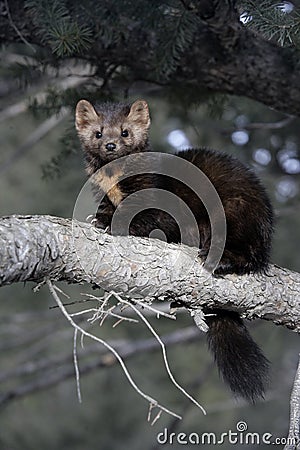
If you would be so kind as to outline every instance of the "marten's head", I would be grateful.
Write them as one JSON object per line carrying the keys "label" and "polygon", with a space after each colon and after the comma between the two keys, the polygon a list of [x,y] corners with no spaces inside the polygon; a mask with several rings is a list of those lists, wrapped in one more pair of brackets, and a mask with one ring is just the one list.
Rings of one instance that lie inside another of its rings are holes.
{"label": "marten's head", "polygon": [[79,138],[88,157],[99,161],[102,165],[116,159],[129,154],[141,152],[147,149],[148,137],[148,132],[150,124],[150,117],[147,102],[143,100],[137,100],[132,105],[109,103],[94,106],[89,102],[85,100],[80,100],[77,105],[75,123]]}

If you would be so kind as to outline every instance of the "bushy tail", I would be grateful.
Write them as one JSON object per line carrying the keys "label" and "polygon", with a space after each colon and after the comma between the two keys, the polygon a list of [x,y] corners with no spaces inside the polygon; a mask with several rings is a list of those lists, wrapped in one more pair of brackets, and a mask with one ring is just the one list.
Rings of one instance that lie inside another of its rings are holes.
{"label": "bushy tail", "polygon": [[217,365],[222,376],[233,392],[253,402],[260,397],[264,397],[265,388],[268,380],[269,362],[265,357],[256,343],[254,342],[242,320],[237,313],[229,311],[219,310],[210,311],[213,315],[207,317],[207,323],[209,327],[208,336],[208,344],[214,355]]}

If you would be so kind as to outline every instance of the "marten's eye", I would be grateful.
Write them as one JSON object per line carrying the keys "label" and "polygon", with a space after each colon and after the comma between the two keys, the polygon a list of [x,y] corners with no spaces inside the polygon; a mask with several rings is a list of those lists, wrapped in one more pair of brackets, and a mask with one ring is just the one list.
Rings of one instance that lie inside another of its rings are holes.
{"label": "marten's eye", "polygon": [[121,136],[124,137],[128,137],[129,133],[128,134],[128,130],[124,130],[121,132]]}
{"label": "marten's eye", "polygon": [[102,133],[99,131],[98,131],[95,133],[95,137],[98,139],[100,139],[102,137]]}

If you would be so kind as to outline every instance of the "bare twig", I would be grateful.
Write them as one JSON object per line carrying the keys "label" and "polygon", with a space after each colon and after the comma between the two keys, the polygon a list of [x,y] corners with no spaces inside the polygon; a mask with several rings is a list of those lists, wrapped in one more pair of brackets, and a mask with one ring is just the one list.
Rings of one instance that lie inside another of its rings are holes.
{"label": "bare twig", "polygon": [[[50,387],[74,377],[74,369],[70,353],[50,358],[41,359],[34,362],[29,362],[27,357],[26,362],[18,367],[1,373],[0,381],[3,382],[26,375],[36,375],[38,372],[47,370],[47,373],[37,379],[11,389],[0,396],[0,404],[2,405],[10,400],[22,397]],[[141,353],[152,352],[159,348],[159,344],[155,338],[151,338],[132,342],[124,340],[114,340],[109,343],[116,348],[124,360]],[[81,364],[80,372],[81,376],[85,375],[96,369],[110,367],[118,362],[104,349],[100,349],[98,344],[94,345],[89,345],[84,352],[81,351],[82,358],[88,357],[95,353],[100,354],[100,358],[97,357],[90,361]],[[163,336],[162,340],[169,346],[170,346],[202,339],[196,327],[188,327]],[[58,371],[56,366],[64,366]],[[51,368],[55,369],[51,375]]]}
{"label": "bare twig", "polygon": [[153,398],[146,394],[136,385],[131,376],[123,360],[117,351],[106,342],[100,338],[87,332],[73,321],[60,299],[56,291],[53,287],[52,282],[47,278],[47,284],[50,292],[55,300],[59,306],[63,314],[74,329],[76,329],[86,336],[100,343],[106,347],[114,356],[120,364],[123,370],[126,377],[131,385],[136,391],[140,395],[145,399],[152,405],[165,412],[177,418],[182,418],[178,414],[159,404],[159,402]]}
{"label": "bare twig", "polygon": [[119,303],[124,303],[133,309],[146,325],[147,327],[160,344],[162,351],[164,363],[169,377],[173,384],[191,401],[202,411],[204,415],[206,415],[206,411],[191,395],[187,393],[185,389],[181,386],[178,383],[175,379],[170,369],[167,357],[166,348],[164,344],[158,334],[154,329],[149,322],[137,308],[130,302],[124,299],[115,293],[116,298],[121,302]]}
{"label": "bare twig", "polygon": [[10,24],[15,31],[23,42],[35,53],[36,53],[36,49],[32,46],[22,34],[14,23],[11,16],[9,7],[8,2],[8,0],[5,0],[5,6],[7,14],[9,21]]}
{"label": "bare twig", "polygon": [[[148,312],[145,311],[144,315],[149,315],[153,316],[154,315],[158,318],[160,318],[160,316],[163,316],[173,320],[176,320],[176,316],[173,314],[169,314],[167,311],[171,310],[168,304],[156,304],[155,308],[146,302],[153,300],[146,297],[142,300],[144,301],[139,301],[138,299],[134,299],[134,303],[139,305],[140,306],[144,309],[148,310]],[[102,297],[104,296],[99,297],[92,294],[86,293],[82,293],[82,295],[88,297],[89,300],[103,301],[104,298],[108,299],[111,297],[110,296],[114,295],[114,291],[109,292],[111,293],[106,293],[104,297]],[[73,302],[72,304],[76,303],[77,302]]]}
{"label": "bare twig", "polygon": [[[147,309],[155,314],[157,318],[161,318],[159,317],[161,316],[174,320],[176,320],[176,316],[172,314],[169,314],[164,311],[161,309],[151,306],[147,303],[147,298],[145,298],[143,302],[139,301],[138,299],[134,299],[134,302],[143,308]],[[130,304],[130,308],[132,305],[133,304]]]}
{"label": "bare twig", "polygon": [[82,399],[80,385],[80,375],[78,363],[77,350],[77,338],[78,330],[76,327],[74,330],[73,350],[73,358],[75,370],[76,377],[77,393],[79,403],[82,403]]}
{"label": "bare twig", "polygon": [[[197,377],[193,382],[189,383],[189,389],[191,389],[192,390],[194,394],[198,391],[199,387],[208,379],[210,374],[212,371],[214,365],[212,363],[207,365],[204,369],[202,374],[197,376]],[[168,430],[169,434],[172,433],[176,432],[180,422],[177,418],[170,418],[170,420],[166,427]],[[192,406],[192,404],[190,401],[186,401],[183,405],[181,414],[184,418]],[[152,450],[157,450],[161,449],[161,445],[159,443],[155,443],[151,449]]]}
{"label": "bare twig", "polygon": [[70,296],[57,286],[55,285],[53,285],[54,289],[65,297],[65,298],[70,299]]}
{"label": "bare twig", "polygon": [[[119,315],[109,310],[105,311],[101,311],[101,315],[109,316],[120,319],[122,321],[124,321],[138,323],[138,320],[128,317]],[[93,312],[96,314],[91,319],[87,319],[92,323],[96,320],[95,316],[100,314],[99,313],[99,308],[91,308],[81,311],[76,312],[69,315],[72,317],[79,316],[85,314],[87,314]]]}

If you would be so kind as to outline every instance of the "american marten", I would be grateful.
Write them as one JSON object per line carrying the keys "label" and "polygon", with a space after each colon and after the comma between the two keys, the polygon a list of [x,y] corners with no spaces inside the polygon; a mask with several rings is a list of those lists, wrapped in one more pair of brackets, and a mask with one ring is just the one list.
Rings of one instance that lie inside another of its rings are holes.
{"label": "american marten", "polygon": [[[222,257],[214,272],[217,276],[234,273],[239,275],[264,272],[268,267],[273,226],[273,214],[271,204],[263,187],[255,174],[236,159],[226,154],[204,148],[192,148],[184,151],[180,151],[175,155],[191,163],[202,171],[209,179],[214,186],[221,200],[225,213],[227,230],[225,246]],[[123,156],[151,151],[148,136],[150,121],[149,107],[145,100],[138,100],[131,104],[116,103],[92,104],[85,100],[79,100],[76,109],[76,127],[84,152],[87,172],[90,177],[108,163]],[[241,318],[236,312],[216,309],[207,311],[208,342],[224,380],[228,383],[233,392],[253,402],[264,395],[268,377],[269,363],[248,332]],[[199,196],[182,182],[171,177],[152,173],[145,173],[120,180],[122,169],[122,163],[117,170],[104,169],[104,175],[93,177],[93,182],[98,190],[107,192],[97,210],[95,226],[109,230],[114,212],[126,197],[140,190],[154,188],[170,192],[186,203],[195,218],[199,234],[199,247],[201,256],[207,256],[209,250],[211,237],[211,226],[207,212]],[[152,230],[160,229],[164,234],[167,242],[179,243],[181,238],[180,227],[172,216],[159,208],[151,207],[139,212],[133,219],[129,228],[129,234],[137,236],[149,236]],[[108,182],[114,180],[113,188],[107,189]]]}

